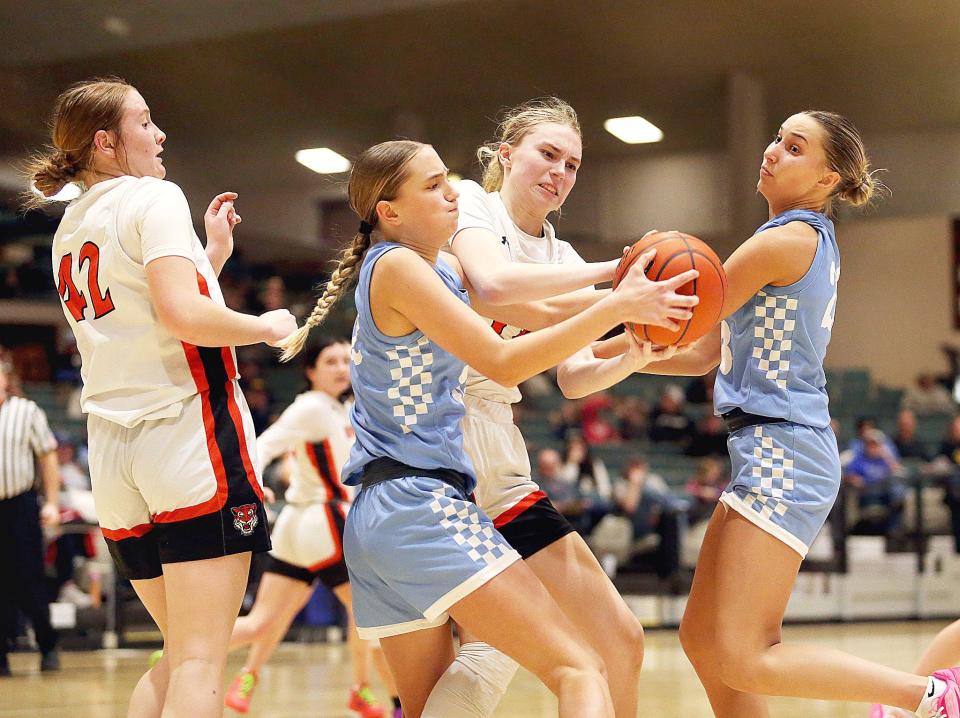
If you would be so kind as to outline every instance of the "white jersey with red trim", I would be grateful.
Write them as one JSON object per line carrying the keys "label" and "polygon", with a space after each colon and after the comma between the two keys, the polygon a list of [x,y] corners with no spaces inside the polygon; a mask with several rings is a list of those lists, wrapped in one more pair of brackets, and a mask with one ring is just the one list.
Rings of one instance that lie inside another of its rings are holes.
{"label": "white jersey with red trim", "polygon": [[[543,225],[543,236],[535,237],[520,230],[511,219],[498,192],[486,193],[478,183],[464,179],[457,185],[460,196],[458,201],[459,215],[457,231],[452,239],[451,244],[463,230],[474,228],[488,229],[499,239],[504,258],[512,262],[544,264],[562,264],[585,263],[569,243],[556,238],[554,229],[550,223],[545,221]],[[493,381],[470,367],[466,385],[465,393],[485,399],[506,403],[517,403],[522,397],[517,387],[505,387]],[[499,335],[508,339],[524,334],[526,330],[493,320],[486,320]]]}
{"label": "white jersey with red trim", "polygon": [[340,472],[348,457],[354,441],[354,432],[349,419],[349,406],[321,391],[307,391],[297,396],[293,403],[257,438],[257,455],[261,472],[271,461],[287,452],[292,452],[295,459],[290,485],[286,493],[286,502],[296,504],[337,501],[352,502],[354,489],[341,483]]}
{"label": "white jersey with red trim", "polygon": [[[145,420],[179,417],[184,399],[204,389],[202,350],[178,340],[158,322],[150,298],[145,268],[153,260],[169,256],[182,256],[195,263],[199,290],[218,304],[224,304],[216,275],[195,232],[186,198],[176,184],[154,178],[125,176],[97,183],[68,205],[52,243],[54,279],[81,356],[82,411],[130,428]],[[219,350],[229,381],[238,378],[234,349],[226,347]]]}

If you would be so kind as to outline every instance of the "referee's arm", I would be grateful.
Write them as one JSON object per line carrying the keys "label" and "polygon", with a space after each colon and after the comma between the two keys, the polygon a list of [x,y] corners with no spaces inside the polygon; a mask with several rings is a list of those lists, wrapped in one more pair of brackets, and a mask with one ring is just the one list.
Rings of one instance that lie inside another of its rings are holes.
{"label": "referee's arm", "polygon": [[37,456],[43,486],[44,502],[41,508],[40,515],[42,525],[46,527],[57,526],[60,521],[59,499],[60,493],[60,482],[59,467],[56,450],[54,449]]}

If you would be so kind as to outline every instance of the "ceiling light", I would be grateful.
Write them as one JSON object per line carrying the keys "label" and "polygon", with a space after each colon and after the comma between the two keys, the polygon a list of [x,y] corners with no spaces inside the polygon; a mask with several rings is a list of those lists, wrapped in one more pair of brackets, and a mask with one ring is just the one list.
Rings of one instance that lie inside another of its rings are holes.
{"label": "ceiling light", "polygon": [[454,183],[458,183],[462,180],[462,176],[455,172],[448,172],[447,178],[449,182]]}
{"label": "ceiling light", "polygon": [[295,153],[295,159],[301,164],[318,173],[325,174],[334,174],[348,171],[352,165],[348,159],[328,148],[323,147],[301,150]]}
{"label": "ceiling light", "polygon": [[642,117],[638,116],[610,118],[604,122],[604,129],[625,143],[634,144],[658,142],[663,139],[663,132],[657,127]]}
{"label": "ceiling light", "polygon": [[122,37],[129,35],[131,28],[129,23],[123,18],[116,16],[106,16],[103,21],[103,26],[106,31],[115,36]]}
{"label": "ceiling light", "polygon": [[80,196],[83,192],[77,183],[67,182],[64,186],[58,193],[52,196],[48,197],[44,195],[31,183],[30,188],[33,192],[41,197],[46,201],[51,201],[68,202]]}

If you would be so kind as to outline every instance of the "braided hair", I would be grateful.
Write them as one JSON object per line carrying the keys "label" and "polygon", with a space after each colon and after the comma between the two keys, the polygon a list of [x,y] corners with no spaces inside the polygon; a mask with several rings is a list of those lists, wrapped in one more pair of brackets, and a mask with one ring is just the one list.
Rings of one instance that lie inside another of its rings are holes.
{"label": "braided hair", "polygon": [[348,184],[348,197],[351,208],[361,219],[360,227],[348,245],[342,250],[334,270],[314,308],[304,324],[278,345],[282,350],[281,361],[289,361],[303,349],[310,330],[323,322],[332,307],[353,283],[366,253],[372,243],[372,234],[378,223],[377,203],[395,199],[400,187],[407,178],[407,164],[425,145],[415,141],[400,140],[380,143],[364,151],[358,158],[351,172]]}

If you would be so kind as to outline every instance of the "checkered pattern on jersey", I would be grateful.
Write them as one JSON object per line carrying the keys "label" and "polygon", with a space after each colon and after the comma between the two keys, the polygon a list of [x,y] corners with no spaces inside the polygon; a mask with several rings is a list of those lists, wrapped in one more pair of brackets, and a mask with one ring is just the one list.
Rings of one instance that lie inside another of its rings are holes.
{"label": "checkered pattern on jersey", "polygon": [[792,335],[795,328],[799,300],[790,297],[770,295],[762,291],[758,295],[755,312],[757,322],[754,331],[754,339],[753,358],[758,360],[758,368],[764,372],[767,379],[774,381],[779,388],[786,389],[787,384],[786,377],[790,367],[790,355],[792,348]]}
{"label": "checkered pattern on jersey", "polygon": [[787,458],[785,449],[781,446],[775,446],[774,439],[765,433],[763,425],[757,425],[754,431],[755,442],[753,454],[752,477],[750,492],[744,499],[748,506],[765,518],[769,519],[775,514],[783,517],[787,512],[787,505],[783,501],[784,493],[794,490],[794,463],[792,458]]}
{"label": "checkered pattern on jersey", "polygon": [[435,403],[429,390],[434,379],[429,369],[433,364],[433,353],[427,337],[423,335],[413,346],[399,346],[386,352],[389,362],[391,379],[397,383],[388,390],[388,398],[395,401],[392,414],[400,421],[403,433],[410,433],[410,427],[418,423],[418,417],[427,413],[429,405]]}
{"label": "checkered pattern on jersey", "polygon": [[505,542],[496,540],[493,527],[489,524],[481,525],[478,510],[474,504],[448,495],[446,486],[432,491],[435,500],[429,505],[433,511],[441,516],[440,523],[443,528],[452,534],[454,541],[461,546],[469,547],[467,554],[477,563],[490,564],[507,554],[510,548]]}

